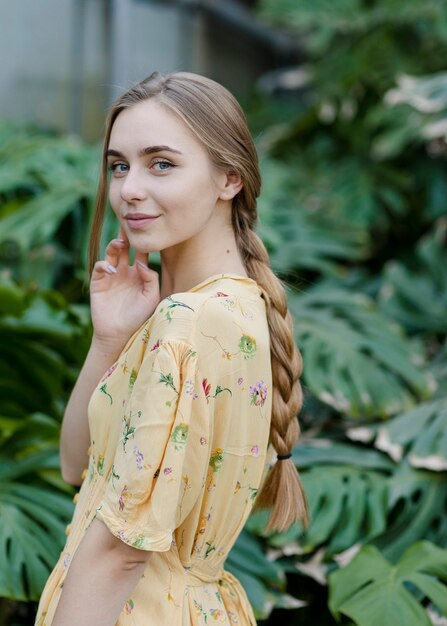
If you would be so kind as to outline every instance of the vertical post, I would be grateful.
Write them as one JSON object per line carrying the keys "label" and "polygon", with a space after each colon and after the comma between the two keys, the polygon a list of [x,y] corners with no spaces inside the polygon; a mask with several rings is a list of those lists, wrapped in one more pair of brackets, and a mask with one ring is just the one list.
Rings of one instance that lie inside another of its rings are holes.
{"label": "vertical post", "polygon": [[85,24],[86,4],[87,0],[72,0],[72,18],[71,41],[71,87],[70,118],[69,125],[71,133],[81,134],[82,126],[83,77],[85,40]]}
{"label": "vertical post", "polygon": [[129,86],[130,50],[130,16],[132,0],[109,0],[111,12],[109,25],[110,31],[109,41],[110,43],[110,70],[109,91],[108,95],[109,103],[113,102],[122,91]]}

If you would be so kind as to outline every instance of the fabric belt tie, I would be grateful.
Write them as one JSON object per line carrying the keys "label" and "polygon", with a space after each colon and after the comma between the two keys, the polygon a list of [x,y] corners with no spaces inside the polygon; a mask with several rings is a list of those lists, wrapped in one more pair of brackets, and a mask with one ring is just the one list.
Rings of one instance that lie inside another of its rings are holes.
{"label": "fabric belt tie", "polygon": [[205,584],[218,584],[221,579],[225,577],[226,572],[222,569],[215,574],[211,573],[206,573],[197,571],[196,569],[192,570],[185,569],[186,581],[186,586],[197,587],[201,586]]}

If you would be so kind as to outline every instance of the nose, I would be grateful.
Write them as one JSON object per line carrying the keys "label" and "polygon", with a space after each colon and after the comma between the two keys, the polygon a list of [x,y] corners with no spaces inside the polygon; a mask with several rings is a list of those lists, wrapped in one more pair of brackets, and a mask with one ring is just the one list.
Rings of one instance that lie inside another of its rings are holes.
{"label": "nose", "polygon": [[120,190],[121,197],[125,202],[130,203],[143,200],[147,197],[147,192],[143,183],[143,179],[142,174],[135,170],[130,169],[123,180]]}

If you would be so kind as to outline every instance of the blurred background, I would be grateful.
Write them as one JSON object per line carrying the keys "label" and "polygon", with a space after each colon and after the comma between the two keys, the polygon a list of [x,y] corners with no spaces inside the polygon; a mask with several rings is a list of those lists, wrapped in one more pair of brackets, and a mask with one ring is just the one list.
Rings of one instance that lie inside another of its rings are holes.
{"label": "blurred background", "polygon": [[[263,513],[251,516],[226,565],[243,583],[262,626],[416,626],[447,625],[447,5],[445,0],[123,0],[0,0],[0,495],[0,626],[32,626],[40,592],[64,544],[66,526],[72,515],[74,490],[61,480],[57,443],[64,408],[91,338],[86,270],[86,249],[98,178],[101,140],[107,107],[120,92],[153,71],[189,70],[214,78],[230,89],[242,103],[258,147],[263,178],[259,231],[269,250],[273,267],[287,284],[297,343],[304,358],[302,436],[293,456],[308,493],[312,522],[305,533],[299,524],[282,534],[266,534]],[[115,236],[116,226],[109,212],[102,243]]]}

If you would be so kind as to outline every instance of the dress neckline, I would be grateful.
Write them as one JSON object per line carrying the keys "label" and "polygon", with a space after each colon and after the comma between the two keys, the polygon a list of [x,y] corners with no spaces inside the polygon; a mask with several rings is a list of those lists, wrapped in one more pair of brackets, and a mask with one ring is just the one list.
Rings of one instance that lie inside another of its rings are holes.
{"label": "dress neckline", "polygon": [[215,274],[210,276],[194,286],[188,290],[187,289],[187,293],[199,291],[207,285],[220,280],[225,279],[229,279],[246,282],[254,286],[259,290],[260,290],[258,283],[253,279],[249,277],[230,273],[221,273],[219,274]]}

